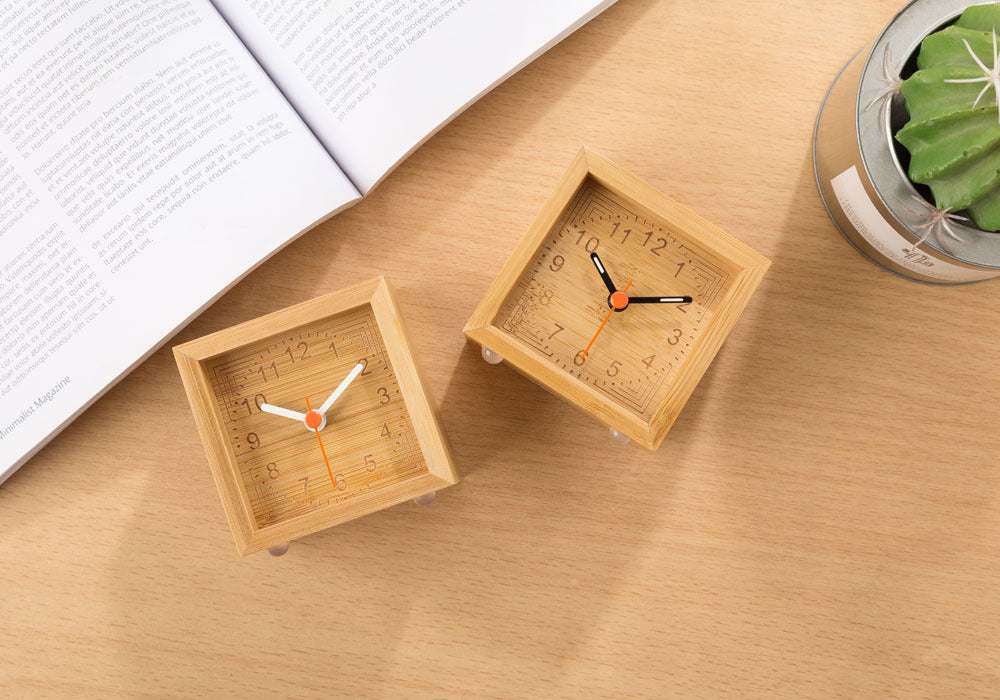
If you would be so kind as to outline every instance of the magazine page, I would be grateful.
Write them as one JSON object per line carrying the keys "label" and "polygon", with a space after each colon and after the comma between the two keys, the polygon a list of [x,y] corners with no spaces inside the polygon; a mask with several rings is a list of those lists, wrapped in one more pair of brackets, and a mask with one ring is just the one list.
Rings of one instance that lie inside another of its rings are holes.
{"label": "magazine page", "polygon": [[563,0],[554,3],[529,0],[290,0],[212,0],[363,195],[370,191],[395,165],[470,104],[608,6],[614,0]]}
{"label": "magazine page", "polygon": [[358,193],[207,0],[115,0],[81,3],[38,0],[30,3],[4,3],[0,9],[0,380],[0,482],[124,373],[258,263],[314,223],[358,198]]}

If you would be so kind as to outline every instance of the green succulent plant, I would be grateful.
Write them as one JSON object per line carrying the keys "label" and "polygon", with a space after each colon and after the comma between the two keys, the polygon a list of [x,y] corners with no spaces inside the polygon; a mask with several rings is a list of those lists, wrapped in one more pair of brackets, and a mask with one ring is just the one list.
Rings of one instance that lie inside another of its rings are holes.
{"label": "green succulent plant", "polygon": [[1000,112],[997,105],[997,94],[1000,87],[1000,56],[997,49],[997,33],[1000,26],[1000,3],[968,7],[953,24],[926,37],[921,44],[917,60],[917,71],[900,84],[910,120],[894,136],[911,154],[908,174],[912,182],[929,186],[938,209],[953,211],[965,210],[981,230],[1000,231]]}

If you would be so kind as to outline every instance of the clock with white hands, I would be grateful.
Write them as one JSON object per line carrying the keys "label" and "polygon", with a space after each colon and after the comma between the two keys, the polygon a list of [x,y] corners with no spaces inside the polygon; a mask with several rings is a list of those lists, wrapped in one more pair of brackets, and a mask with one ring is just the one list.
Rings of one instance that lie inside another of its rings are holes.
{"label": "clock with white hands", "polygon": [[403,330],[402,321],[386,280],[378,278],[175,347],[174,352],[238,550],[243,555],[269,547],[274,554],[283,553],[286,542],[407,500],[428,503],[436,491],[458,481],[445,437],[421,382]]}

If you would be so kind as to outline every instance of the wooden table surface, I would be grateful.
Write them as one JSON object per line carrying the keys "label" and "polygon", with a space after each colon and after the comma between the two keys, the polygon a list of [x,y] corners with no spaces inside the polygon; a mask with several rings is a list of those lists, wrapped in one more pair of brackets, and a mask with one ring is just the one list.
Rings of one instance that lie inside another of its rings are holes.
{"label": "wooden table surface", "polygon": [[[946,289],[908,282],[874,267],[844,241],[824,212],[813,178],[810,144],[816,110],[834,74],[897,10],[901,0],[694,3],[623,0],[472,107],[402,165],[368,200],[315,229],[262,266],[110,392],[0,489],[0,693],[6,697],[720,697],[996,697],[1000,692],[1000,479],[997,428],[1000,418],[1000,282]],[[659,451],[612,445],[601,427],[504,366],[487,366],[460,333],[467,318],[582,143],[615,160],[772,259],[768,276]],[[237,557],[169,346],[379,274],[392,280],[464,480],[426,509],[408,503],[296,542],[284,558]]]}

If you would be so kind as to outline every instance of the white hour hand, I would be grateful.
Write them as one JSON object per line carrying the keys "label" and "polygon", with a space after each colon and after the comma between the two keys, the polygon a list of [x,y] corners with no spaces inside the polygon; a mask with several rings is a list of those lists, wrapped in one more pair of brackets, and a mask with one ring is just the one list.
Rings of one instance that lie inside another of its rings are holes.
{"label": "white hour hand", "polygon": [[325,415],[333,404],[346,389],[355,378],[366,368],[364,363],[359,362],[342,381],[322,405],[319,409],[320,415]]}
{"label": "white hour hand", "polygon": [[260,404],[260,410],[297,421],[303,421],[307,418],[305,414],[288,409],[272,405],[267,403]]}

